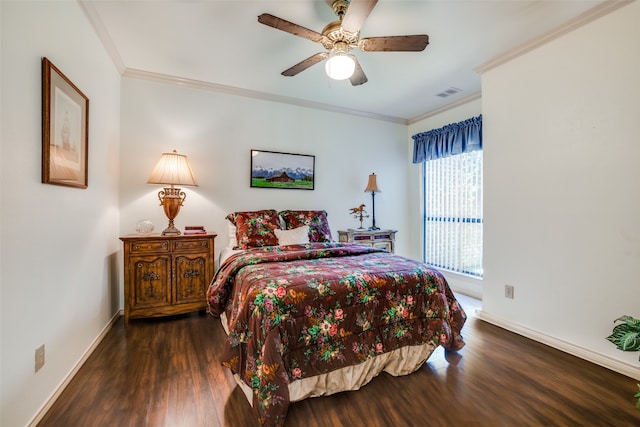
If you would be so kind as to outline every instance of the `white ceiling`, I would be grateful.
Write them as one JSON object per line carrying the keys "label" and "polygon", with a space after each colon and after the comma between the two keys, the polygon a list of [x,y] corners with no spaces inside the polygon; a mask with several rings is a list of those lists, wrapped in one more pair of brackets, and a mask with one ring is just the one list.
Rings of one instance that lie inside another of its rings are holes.
{"label": "white ceiling", "polygon": [[[268,13],[318,32],[336,18],[330,6],[332,0],[157,0],[145,1],[123,0],[79,0],[121,72],[125,75],[166,79],[198,84],[216,90],[229,91],[243,95],[366,115],[403,123],[408,123],[454,103],[480,96],[480,70],[539,44],[616,8],[621,2],[600,0],[440,0],[434,1],[380,0],[361,29],[361,37],[421,34],[428,34],[431,42],[423,52],[354,52],[368,78],[368,83],[354,87],[347,81],[331,81],[324,72],[324,63],[317,64],[294,77],[284,77],[280,73],[300,61],[325,49],[319,44],[261,24],[256,20],[259,14]],[[436,95],[453,87],[461,90],[445,99]]]}

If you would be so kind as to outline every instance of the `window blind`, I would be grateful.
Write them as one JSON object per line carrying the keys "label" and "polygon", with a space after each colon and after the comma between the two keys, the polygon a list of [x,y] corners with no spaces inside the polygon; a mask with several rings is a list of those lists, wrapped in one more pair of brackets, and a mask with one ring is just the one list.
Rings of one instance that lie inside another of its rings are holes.
{"label": "window blind", "polygon": [[426,262],[438,268],[478,277],[482,277],[482,225],[483,221],[482,206],[482,151],[473,151],[465,153],[423,162],[424,167],[425,213],[424,223],[425,227],[424,257]]}

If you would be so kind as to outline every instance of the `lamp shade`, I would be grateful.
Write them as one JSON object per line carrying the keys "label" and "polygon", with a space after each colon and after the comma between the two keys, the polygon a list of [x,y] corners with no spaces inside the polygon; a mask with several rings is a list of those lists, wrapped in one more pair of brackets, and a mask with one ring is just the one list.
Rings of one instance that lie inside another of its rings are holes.
{"label": "lamp shade", "polygon": [[375,174],[376,173],[373,173],[369,175],[368,182],[366,189],[363,191],[368,192],[372,192],[374,193],[381,192],[377,185],[377,178]]}
{"label": "lamp shade", "polygon": [[185,155],[179,154],[175,150],[171,153],[163,153],[147,182],[149,184],[196,186],[198,185]]}

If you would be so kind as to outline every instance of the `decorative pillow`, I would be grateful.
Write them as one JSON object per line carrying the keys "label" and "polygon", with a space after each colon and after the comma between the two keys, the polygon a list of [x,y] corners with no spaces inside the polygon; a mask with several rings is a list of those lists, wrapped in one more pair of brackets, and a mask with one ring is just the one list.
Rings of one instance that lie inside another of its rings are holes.
{"label": "decorative pillow", "polygon": [[309,243],[309,226],[303,226],[301,227],[289,230],[282,230],[276,229],[275,234],[278,239],[278,245],[289,245],[304,244]]}
{"label": "decorative pillow", "polygon": [[226,219],[233,223],[237,229],[236,233],[237,243],[237,249],[247,249],[252,247],[273,246],[278,245],[278,240],[274,232],[276,229],[280,229],[280,224],[278,215],[275,210],[262,210],[260,211],[247,211],[237,212],[227,215]]}
{"label": "decorative pillow", "polygon": [[305,225],[309,226],[309,242],[329,242],[333,241],[331,231],[328,223],[326,210],[286,210],[278,213],[285,223],[285,228],[288,230],[298,228]]}

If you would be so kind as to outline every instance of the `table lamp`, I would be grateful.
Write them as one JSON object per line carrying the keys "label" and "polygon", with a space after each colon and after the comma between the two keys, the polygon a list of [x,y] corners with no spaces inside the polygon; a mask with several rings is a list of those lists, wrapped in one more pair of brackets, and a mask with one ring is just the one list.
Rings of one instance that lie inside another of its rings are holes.
{"label": "table lamp", "polygon": [[377,181],[375,173],[369,174],[368,182],[367,186],[364,191],[367,192],[371,192],[372,198],[372,225],[368,230],[378,230],[381,228],[376,227],[375,218],[375,193],[381,192],[377,185]]}
{"label": "table lamp", "polygon": [[179,185],[190,186],[197,186],[193,173],[189,165],[186,155],[178,154],[174,149],[172,153],[163,153],[147,182],[149,184],[160,184],[169,186],[158,192],[158,197],[166,215],[169,220],[168,226],[162,233],[162,235],[181,235],[181,231],[174,226],[174,219],[178,214],[183,203],[186,198],[186,194],[181,189],[173,186]]}

